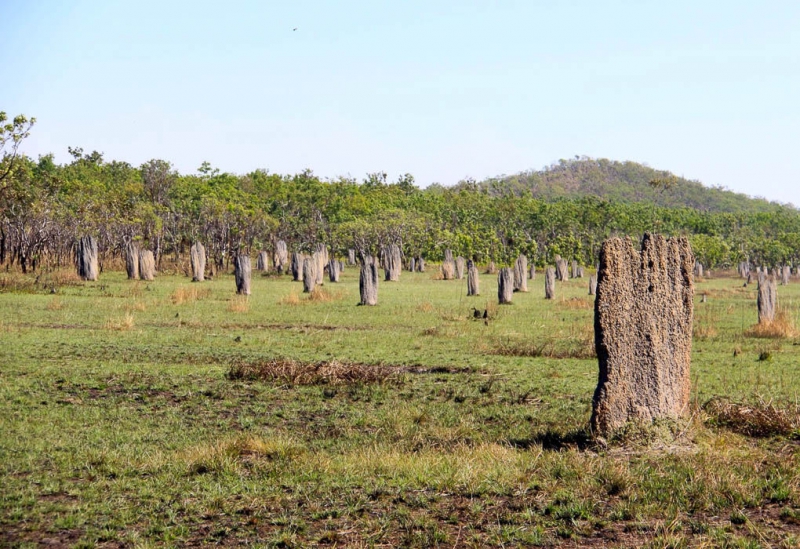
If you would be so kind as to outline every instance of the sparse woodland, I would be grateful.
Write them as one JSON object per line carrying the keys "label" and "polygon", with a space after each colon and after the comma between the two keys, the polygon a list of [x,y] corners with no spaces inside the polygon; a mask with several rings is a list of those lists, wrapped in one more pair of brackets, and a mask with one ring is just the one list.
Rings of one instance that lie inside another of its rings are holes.
{"label": "sparse woodland", "polygon": [[[510,264],[522,253],[539,268],[551,263],[556,255],[593,266],[602,241],[611,236],[639,236],[646,231],[689,236],[697,258],[708,269],[727,268],[746,260],[755,265],[796,265],[800,260],[800,213],[796,209],[688,183],[695,197],[680,204],[684,187],[677,184],[656,192],[643,178],[662,173],[639,166],[638,179],[632,178],[625,188],[640,188],[641,195],[631,192],[619,197],[596,191],[592,178],[582,187],[574,182],[591,165],[606,162],[586,159],[543,171],[541,175],[553,190],[558,182],[572,182],[570,194],[545,193],[538,178],[492,180],[481,183],[465,181],[449,189],[435,184],[421,191],[408,174],[391,183],[383,173],[369,174],[364,180],[319,178],[310,171],[292,175],[274,174],[261,170],[242,175],[221,173],[206,163],[194,174],[178,174],[166,160],[152,160],[136,168],[125,162],[107,160],[98,152],[88,153],[71,148],[72,161],[57,165],[49,155],[35,160],[18,154],[12,163],[6,154],[0,198],[0,264],[26,271],[72,262],[77,240],[89,234],[96,238],[101,266],[111,258],[122,258],[129,242],[153,252],[157,270],[164,270],[166,262],[187,261],[192,243],[204,243],[211,268],[228,268],[237,255],[265,250],[274,255],[276,242],[284,240],[290,251],[310,253],[318,243],[324,243],[336,257],[346,257],[350,248],[375,255],[386,246],[398,245],[404,258],[420,257],[439,262],[448,248],[453,254],[482,263]],[[655,206],[647,200],[655,192],[672,197],[666,206]],[[709,199],[705,210],[693,207],[699,193]],[[523,193],[520,181],[537,183]],[[732,203],[740,208],[735,211],[722,211]]]}

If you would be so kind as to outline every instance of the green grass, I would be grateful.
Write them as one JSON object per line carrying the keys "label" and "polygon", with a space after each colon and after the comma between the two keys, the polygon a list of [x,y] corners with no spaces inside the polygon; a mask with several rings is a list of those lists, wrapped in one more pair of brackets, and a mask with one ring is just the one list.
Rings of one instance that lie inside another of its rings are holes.
{"label": "green grass", "polygon": [[[329,299],[309,300],[288,277],[255,277],[246,304],[236,298],[231,274],[197,285],[182,277],[163,276],[150,283],[126,281],[122,273],[103,273],[100,282],[63,285],[55,295],[29,284],[0,295],[0,545],[167,546],[197,543],[273,546],[532,546],[569,545],[679,547],[793,547],[800,537],[800,462],[795,435],[751,438],[707,420],[700,406],[715,395],[746,402],[794,403],[800,390],[800,339],[752,339],[744,334],[756,321],[755,290],[730,277],[698,283],[693,361],[693,417],[670,444],[595,446],[585,437],[598,365],[591,356],[592,312],[587,279],[560,284],[556,301],[545,301],[541,275],[509,306],[496,307],[496,277],[482,274],[482,297],[466,298],[466,281],[436,281],[431,274],[403,273],[399,283],[380,283],[378,307],[358,307],[358,271],[347,269],[340,284],[325,284]],[[230,365],[272,360],[331,361],[394,368],[387,382],[295,385],[283,380],[229,379]],[[799,326],[800,283],[779,288],[779,300]],[[489,306],[489,322],[472,319],[472,309]]]}

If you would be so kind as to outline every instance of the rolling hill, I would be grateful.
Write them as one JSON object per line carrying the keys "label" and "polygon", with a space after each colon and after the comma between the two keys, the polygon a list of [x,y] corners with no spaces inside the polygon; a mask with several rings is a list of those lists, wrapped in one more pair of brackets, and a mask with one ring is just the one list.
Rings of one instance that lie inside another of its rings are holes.
{"label": "rolling hill", "polygon": [[[505,175],[484,180],[478,184],[492,195],[528,195],[547,200],[593,196],[608,200],[626,202],[651,202],[663,207],[689,207],[711,212],[770,212],[787,206],[760,198],[755,198],[718,187],[708,187],[697,181],[677,176],[667,171],[659,170],[634,162],[582,157],[561,161],[538,171],[527,171],[512,175]],[[654,184],[653,182],[666,182],[668,186]]]}

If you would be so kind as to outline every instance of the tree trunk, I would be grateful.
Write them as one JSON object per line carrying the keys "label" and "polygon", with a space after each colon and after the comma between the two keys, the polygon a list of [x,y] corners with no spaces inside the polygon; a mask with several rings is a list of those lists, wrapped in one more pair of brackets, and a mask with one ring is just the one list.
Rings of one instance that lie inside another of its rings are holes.
{"label": "tree trunk", "polygon": [[125,247],[125,263],[127,276],[129,280],[137,280],[139,277],[139,250],[137,245],[130,241]]}
{"label": "tree trunk", "polygon": [[595,342],[599,365],[599,381],[593,399],[592,430],[602,435],[612,434],[631,421],[650,423],[660,418],[678,419],[689,411],[690,385],[690,368],[693,322],[693,272],[694,257],[687,238],[665,238],[659,235],[644,234],[639,252],[630,239],[613,238],[605,241],[601,247],[594,320]]}
{"label": "tree trunk", "polygon": [[774,321],[777,304],[777,282],[774,276],[767,276],[761,273],[758,280],[758,293],[757,297],[758,317],[759,324],[767,324]]}
{"label": "tree trunk", "polygon": [[524,254],[520,254],[515,262],[514,267],[513,291],[526,292],[528,291],[527,286],[527,258]]}
{"label": "tree trunk", "polygon": [[510,304],[512,301],[514,286],[514,275],[511,268],[503,268],[499,270],[498,279],[498,298],[499,304]]}
{"label": "tree trunk", "polygon": [[266,251],[260,251],[258,255],[257,262],[257,270],[263,272],[268,271],[268,255]]}
{"label": "tree trunk", "polygon": [[545,271],[545,299],[555,299],[555,289],[556,273],[554,267],[547,267]]}
{"label": "tree trunk", "polygon": [[293,252],[291,259],[291,264],[290,268],[292,273],[293,281],[302,281],[302,275],[303,263],[305,258],[302,253],[297,252]]}
{"label": "tree trunk", "polygon": [[360,271],[360,305],[364,305],[373,306],[378,304],[378,265],[376,265],[375,260],[372,256],[364,255]]}
{"label": "tree trunk", "polygon": [[399,281],[400,273],[402,269],[402,257],[400,248],[395,243],[384,250],[385,254],[384,262],[385,264],[385,281]]}
{"label": "tree trunk", "polygon": [[251,269],[251,263],[249,255],[238,255],[234,261],[234,271],[236,287],[236,293],[240,295],[250,295]]}
{"label": "tree trunk", "polygon": [[467,261],[467,296],[477,296],[480,294],[479,287],[479,277],[478,270],[474,262],[471,259]]}
{"label": "tree trunk", "polygon": [[193,278],[192,281],[197,282],[201,282],[205,280],[205,276],[206,254],[204,246],[199,242],[195,242],[190,249],[190,260]]}
{"label": "tree trunk", "polygon": [[465,260],[462,256],[458,256],[455,261],[455,274],[457,279],[460,280],[464,278]]}
{"label": "tree trunk", "polygon": [[332,259],[329,264],[329,278],[330,282],[335,283],[339,283],[340,271],[340,264],[336,259]]}
{"label": "tree trunk", "polygon": [[311,293],[314,289],[317,283],[317,274],[319,262],[317,252],[310,258],[305,258],[303,261],[302,273],[303,279],[303,293]]}
{"label": "tree trunk", "polygon": [[155,260],[153,252],[149,250],[139,250],[139,275],[142,280],[151,281],[155,279]]}
{"label": "tree trunk", "polygon": [[99,274],[98,249],[96,240],[91,236],[85,236],[78,241],[77,254],[78,274],[83,280],[90,281],[97,281]]}

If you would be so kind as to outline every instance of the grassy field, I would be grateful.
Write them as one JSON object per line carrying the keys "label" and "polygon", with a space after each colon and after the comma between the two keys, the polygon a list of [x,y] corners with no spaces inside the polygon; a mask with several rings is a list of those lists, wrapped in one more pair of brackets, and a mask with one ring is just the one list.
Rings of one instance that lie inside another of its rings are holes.
{"label": "grassy field", "polygon": [[[650,431],[632,432],[606,446],[593,442],[586,432],[598,370],[593,354],[592,305],[585,278],[558,285],[556,301],[545,301],[541,274],[510,306],[496,307],[496,276],[482,275],[482,297],[466,298],[466,281],[439,281],[431,274],[403,273],[399,283],[380,283],[378,307],[358,307],[358,271],[352,268],[311,298],[287,277],[254,276],[250,298],[235,297],[232,274],[197,285],[180,276],[161,276],[153,282],[128,282],[120,272],[104,272],[99,283],[81,283],[65,273],[46,275],[34,286],[32,277],[0,273],[0,546],[160,546],[213,544],[276,547],[333,546],[395,547],[539,546],[640,547],[796,547],[800,545],[800,461],[795,403],[800,389],[800,340],[794,333],[771,339],[747,336],[756,319],[755,289],[734,278],[714,278],[697,283],[691,419],[680,425],[664,425],[658,438]],[[798,323],[800,282],[777,290],[789,320]],[[474,320],[472,307],[489,310],[489,320]]]}

